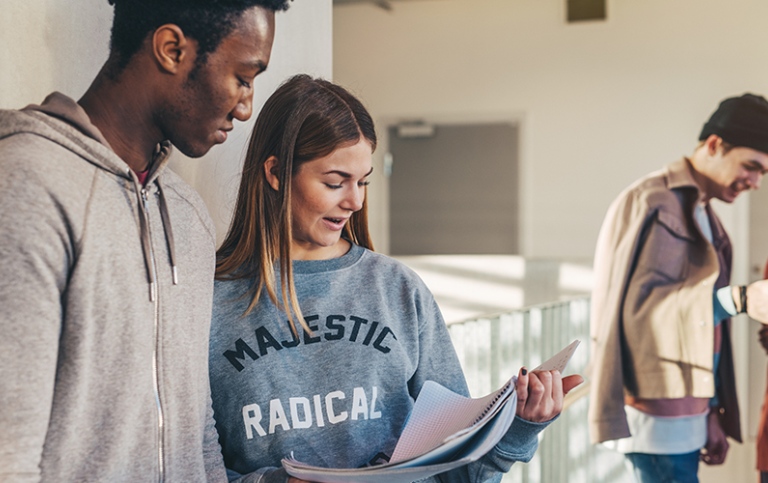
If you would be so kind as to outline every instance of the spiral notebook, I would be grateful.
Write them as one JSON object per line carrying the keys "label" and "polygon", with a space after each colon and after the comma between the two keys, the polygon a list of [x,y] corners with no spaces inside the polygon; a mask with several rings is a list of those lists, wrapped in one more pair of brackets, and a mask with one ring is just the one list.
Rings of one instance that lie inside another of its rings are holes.
{"label": "spiral notebook", "polygon": [[[344,483],[388,483],[409,482],[441,473],[477,460],[491,450],[507,432],[515,416],[517,401],[515,389],[516,377],[512,377],[496,391],[481,398],[470,398],[462,396],[433,381],[427,381],[423,386],[416,400],[389,462],[383,465],[345,469],[316,467],[302,463],[293,457],[283,459],[282,463],[289,475],[310,481]],[[534,370],[564,370],[580,341],[576,340]]]}

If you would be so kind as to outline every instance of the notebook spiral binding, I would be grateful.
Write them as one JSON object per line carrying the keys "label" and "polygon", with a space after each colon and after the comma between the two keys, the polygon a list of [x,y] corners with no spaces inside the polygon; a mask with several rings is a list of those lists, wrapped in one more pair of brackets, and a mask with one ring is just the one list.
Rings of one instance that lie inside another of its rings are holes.
{"label": "notebook spiral binding", "polygon": [[482,420],[489,412],[494,406],[498,400],[502,398],[509,388],[511,384],[511,381],[508,381],[496,394],[490,402],[484,409],[482,413],[474,420],[472,424],[476,424]]}

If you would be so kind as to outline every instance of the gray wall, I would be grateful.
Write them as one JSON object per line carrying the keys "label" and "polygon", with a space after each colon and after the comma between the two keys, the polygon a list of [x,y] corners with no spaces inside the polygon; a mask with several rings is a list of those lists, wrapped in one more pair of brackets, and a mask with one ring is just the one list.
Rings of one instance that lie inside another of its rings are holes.
{"label": "gray wall", "polygon": [[433,124],[433,135],[418,137],[405,137],[398,134],[398,125],[389,128],[389,148],[393,160],[389,179],[390,193],[390,253],[395,255],[458,254],[518,254],[518,168],[517,163],[518,145],[517,126],[509,123],[455,124]]}

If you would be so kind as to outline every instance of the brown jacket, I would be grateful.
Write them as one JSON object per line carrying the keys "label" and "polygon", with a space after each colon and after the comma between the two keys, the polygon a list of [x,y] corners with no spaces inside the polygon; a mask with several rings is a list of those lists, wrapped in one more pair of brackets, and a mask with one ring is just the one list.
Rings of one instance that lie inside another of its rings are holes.
{"label": "brown jacket", "polygon": [[[630,436],[624,409],[625,395],[643,399],[711,398],[715,393],[713,374],[714,329],[713,318],[713,289],[729,284],[731,251],[729,239],[717,216],[708,208],[714,243],[707,242],[694,218],[694,210],[701,197],[687,160],[682,159],[641,179],[623,191],[610,207],[599,235],[595,257],[595,283],[592,295],[591,322],[592,357],[589,420],[591,441],[596,443]],[[728,321],[724,321],[721,353],[719,398],[722,425],[727,435],[741,442]]]}

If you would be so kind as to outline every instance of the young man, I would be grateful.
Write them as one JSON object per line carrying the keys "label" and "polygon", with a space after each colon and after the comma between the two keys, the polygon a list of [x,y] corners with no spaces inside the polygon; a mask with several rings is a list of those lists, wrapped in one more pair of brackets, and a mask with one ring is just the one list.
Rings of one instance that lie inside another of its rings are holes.
{"label": "young man", "polygon": [[275,11],[287,9],[287,0],[157,0],[149,2],[110,0],[115,7],[110,56],[87,92],[78,102],[54,92],[41,105],[0,113],[0,373],[0,475],[1,481],[213,481],[226,479],[211,413],[207,361],[215,246],[213,227],[202,201],[192,189],[166,167],[172,144],[188,156],[201,156],[215,144],[224,142],[235,120],[244,121],[252,115],[252,80],[268,66],[273,41]]}
{"label": "young man", "polygon": [[591,400],[589,411],[591,441],[606,443],[625,454],[639,482],[696,482],[699,458],[708,464],[722,464],[728,449],[727,436],[741,442],[728,319],[722,320],[717,293],[730,295],[731,247],[727,233],[708,202],[714,198],[731,204],[741,192],[758,188],[768,165],[768,102],[763,97],[747,94],[723,100],[701,131],[700,143],[691,157],[679,160],[637,181],[621,193],[609,209],[598,239],[595,258],[596,281],[592,296],[591,336],[593,345]]}

